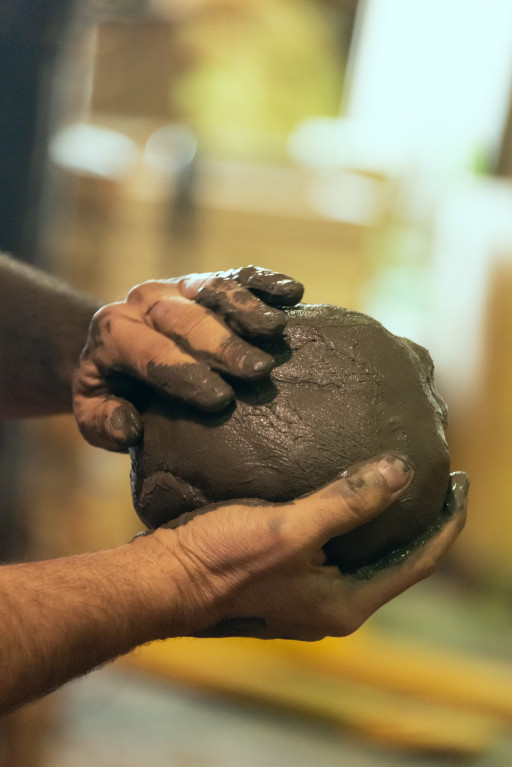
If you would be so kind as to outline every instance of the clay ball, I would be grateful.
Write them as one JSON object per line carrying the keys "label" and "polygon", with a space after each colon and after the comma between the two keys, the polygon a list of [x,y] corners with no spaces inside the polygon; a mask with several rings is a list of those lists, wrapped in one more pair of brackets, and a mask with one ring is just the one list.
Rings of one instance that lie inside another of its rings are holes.
{"label": "clay ball", "polygon": [[301,305],[285,310],[289,321],[282,338],[260,345],[276,357],[276,365],[268,379],[251,385],[232,381],[237,397],[232,406],[220,414],[203,414],[177,401],[151,394],[144,406],[144,437],[132,452],[132,491],[135,509],[147,526],[154,528],[206,504],[241,498],[255,498],[280,503],[305,495],[341,475],[352,464],[384,451],[397,451],[413,460],[415,476],[405,494],[374,520],[326,544],[329,559],[347,573],[374,562],[421,536],[441,513],[449,482],[449,456],[444,431],[447,420],[446,406],[434,387],[432,359],[424,348],[388,332],[379,322],[363,314],[331,305]]}

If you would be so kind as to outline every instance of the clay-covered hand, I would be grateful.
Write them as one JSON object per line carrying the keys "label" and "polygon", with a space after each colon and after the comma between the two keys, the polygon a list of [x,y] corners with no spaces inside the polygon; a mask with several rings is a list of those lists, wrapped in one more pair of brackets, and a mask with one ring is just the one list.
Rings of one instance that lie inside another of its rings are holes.
{"label": "clay-covered hand", "polygon": [[[454,473],[440,524],[425,539],[370,572],[344,574],[326,561],[323,546],[331,538],[345,533],[373,518],[398,497],[410,483],[414,471],[406,460],[394,454],[377,456],[349,470],[342,478],[295,502],[283,504],[236,502],[185,515],[174,523],[173,529],[160,528],[141,539],[153,552],[160,547],[162,562],[169,554],[183,575],[173,582],[182,596],[181,612],[177,615],[175,604],[169,606],[172,623],[162,625],[159,635],[232,636],[251,636],[261,638],[288,638],[313,641],[328,636],[344,636],[354,631],[383,604],[431,574],[464,525],[468,484],[466,475]],[[169,588],[169,578],[161,564],[159,593]]]}
{"label": "clay-covered hand", "polygon": [[190,275],[173,279],[144,282],[131,290],[125,300],[104,306],[93,316],[88,339],[73,379],[73,408],[81,433],[91,444],[108,449],[122,451],[136,443],[141,436],[142,422],[135,407],[125,396],[120,396],[119,382],[127,377],[144,381],[168,395],[178,398],[199,409],[212,412],[221,410],[233,399],[233,390],[221,374],[251,380],[263,377],[269,373],[273,364],[273,358],[245,339],[280,334],[286,323],[286,315],[277,307],[292,306],[302,299],[303,285],[282,274],[254,266],[249,266],[222,272]]}

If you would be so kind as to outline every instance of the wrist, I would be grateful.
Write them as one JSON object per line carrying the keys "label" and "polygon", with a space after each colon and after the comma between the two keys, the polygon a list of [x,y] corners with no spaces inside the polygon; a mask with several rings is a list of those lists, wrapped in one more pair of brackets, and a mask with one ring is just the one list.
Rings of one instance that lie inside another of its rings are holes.
{"label": "wrist", "polygon": [[219,580],[204,571],[199,557],[189,550],[184,552],[178,529],[160,528],[146,535],[137,536],[129,545],[131,552],[131,565],[144,604],[145,622],[144,629],[146,636],[141,639],[141,643],[170,637],[190,636],[218,622],[223,616],[223,607],[226,596]]}

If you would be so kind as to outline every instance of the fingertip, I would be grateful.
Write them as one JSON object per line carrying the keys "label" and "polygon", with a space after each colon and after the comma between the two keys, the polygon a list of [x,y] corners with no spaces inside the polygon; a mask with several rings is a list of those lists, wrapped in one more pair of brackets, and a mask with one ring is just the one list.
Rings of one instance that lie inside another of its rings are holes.
{"label": "fingertip", "polygon": [[450,477],[450,485],[446,502],[445,507],[449,506],[449,498],[452,497],[453,501],[452,505],[456,509],[463,509],[466,505],[469,491],[470,483],[468,475],[464,472],[458,471],[460,472],[453,472]]}
{"label": "fingertip", "polygon": [[272,304],[279,306],[292,306],[300,302],[304,294],[305,289],[303,284],[290,278],[285,278],[278,282],[276,292],[272,297],[273,299]]}
{"label": "fingertip", "polygon": [[165,394],[201,410],[213,412],[223,410],[234,398],[234,392],[231,386],[219,375],[211,370],[207,364],[196,362],[168,365],[149,362],[146,369],[146,376],[149,383]]}
{"label": "fingertip", "polygon": [[381,475],[385,480],[392,494],[392,500],[395,500],[410,484],[414,475],[414,471],[412,463],[409,458],[398,453],[388,452],[378,458],[376,462],[376,466]]}
{"label": "fingertip", "polygon": [[191,405],[205,412],[215,413],[223,410],[234,400],[234,389],[222,379],[219,376],[219,381],[187,393],[183,393],[182,398]]}
{"label": "fingertip", "polygon": [[459,533],[465,526],[467,513],[467,502],[469,487],[469,478],[465,472],[455,472],[450,475],[450,480],[444,503],[438,519],[438,529],[447,529],[454,526]]}
{"label": "fingertip", "polygon": [[269,325],[273,333],[282,333],[287,325],[287,317],[285,313],[279,310],[275,311],[271,313],[267,311],[268,317]]}
{"label": "fingertip", "polygon": [[131,404],[127,403],[119,403],[112,413],[106,425],[106,437],[111,440],[118,450],[126,450],[137,443],[141,438],[143,429],[142,420],[139,414]]}
{"label": "fingertip", "polygon": [[392,451],[388,451],[354,464],[344,471],[336,483],[341,492],[353,495],[365,495],[370,489],[376,492],[379,496],[386,495],[385,501],[387,505],[399,497],[410,484],[414,475],[412,463],[408,457]]}
{"label": "fingertip", "polygon": [[247,331],[252,335],[259,336],[269,336],[282,334],[287,324],[287,318],[284,312],[278,309],[266,306],[262,312],[259,307],[244,319]]}
{"label": "fingertip", "polygon": [[273,306],[292,306],[299,302],[302,298],[304,293],[304,287],[302,283],[284,274],[260,267],[254,266],[242,267],[237,272],[237,276],[238,280],[256,294],[263,298],[266,303]]}
{"label": "fingertip", "polygon": [[240,375],[248,379],[259,379],[268,375],[271,371],[274,365],[274,358],[269,354],[257,349],[255,349],[242,356],[239,361],[239,367]]}
{"label": "fingertip", "polygon": [[316,528],[312,533],[315,538],[322,538],[323,543],[338,535],[342,535],[370,521],[390,505],[410,483],[413,471],[410,462],[403,456],[397,454],[385,453],[367,459],[351,466],[339,477],[318,490],[303,496],[295,501],[307,510],[313,502],[318,512],[312,517],[308,511],[308,518],[311,517]]}

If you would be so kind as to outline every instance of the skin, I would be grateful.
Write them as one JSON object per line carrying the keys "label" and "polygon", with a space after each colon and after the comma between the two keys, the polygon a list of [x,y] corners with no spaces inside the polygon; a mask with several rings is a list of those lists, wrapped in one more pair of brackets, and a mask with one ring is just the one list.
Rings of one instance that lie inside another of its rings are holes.
{"label": "skin", "polygon": [[432,572],[461,529],[465,519],[466,485],[463,477],[454,480],[455,507],[443,526],[424,544],[398,565],[383,569],[370,580],[359,580],[325,564],[323,546],[330,537],[342,534],[371,519],[400,495],[410,482],[413,471],[401,458],[382,455],[354,468],[350,474],[308,497],[289,504],[259,504],[235,502],[189,518],[175,530],[162,528],[116,549],[45,562],[4,566],[0,584],[0,617],[2,624],[0,711],[4,714],[144,642],[176,636],[218,636],[235,635],[315,641],[325,636],[344,636],[354,631],[380,606]]}
{"label": "skin", "polygon": [[83,436],[93,445],[113,450],[124,450],[137,443],[142,433],[142,420],[131,402],[113,394],[110,380],[113,373],[129,376],[148,383],[161,392],[184,401],[203,411],[214,412],[224,409],[234,398],[234,391],[220,373],[251,381],[265,377],[272,368],[273,358],[242,337],[265,337],[280,334],[286,325],[286,316],[275,306],[290,306],[300,301],[304,290],[301,284],[283,275],[257,267],[246,267],[225,272],[190,275],[182,278],[145,282],[133,288],[125,300],[102,308],[93,317],[89,337],[73,382],[75,416]]}
{"label": "skin", "polygon": [[[392,567],[384,568],[370,579],[358,579],[326,564],[323,547],[328,540],[373,519],[408,487],[415,471],[406,457],[393,454],[377,456],[353,468],[337,481],[304,498],[283,505],[258,501],[237,501],[182,518],[177,528],[160,528],[118,548],[47,561],[0,566],[0,620],[3,626],[0,647],[0,712],[5,714],[145,642],[176,636],[250,635],[262,638],[281,637],[309,640],[352,632],[381,605],[431,573],[464,524],[467,484],[463,476],[454,479],[455,509],[433,536]],[[121,451],[140,437],[139,417],[134,405],[114,391],[112,382],[119,374],[138,386],[153,384],[174,396],[184,390],[196,406],[216,410],[231,398],[221,372],[251,379],[265,374],[273,362],[259,354],[249,340],[254,336],[281,332],[285,323],[276,305],[292,305],[302,297],[302,286],[287,277],[253,267],[228,272],[146,283],[133,289],[125,300],[96,311],[98,303],[39,273],[0,255],[0,418],[70,412],[72,399],[82,433],[95,444]],[[82,339],[88,340],[77,367]],[[198,385],[194,390],[182,385],[192,380]]]}
{"label": "skin", "polygon": [[[150,281],[134,287],[125,300],[102,307],[96,299],[73,289],[52,277],[0,253],[0,419],[5,419],[74,412],[83,434],[92,444],[116,451],[124,451],[141,437],[140,418],[133,404],[114,395],[111,377],[119,373],[148,382],[164,393],[179,396],[197,408],[213,411],[223,409],[233,398],[232,388],[220,377],[219,372],[250,380],[266,375],[272,366],[273,359],[243,338],[279,334],[287,321],[277,306],[290,306],[300,301],[304,289],[300,283],[281,274],[257,267],[245,267],[224,272],[194,275],[168,280]],[[221,298],[216,311],[207,307],[214,289]]]}
{"label": "skin", "polygon": [[99,307],[99,302],[89,296],[82,294],[41,272],[35,270],[0,253],[0,420],[71,412],[71,378],[87,334],[92,315]]}

